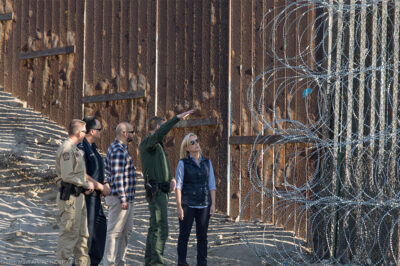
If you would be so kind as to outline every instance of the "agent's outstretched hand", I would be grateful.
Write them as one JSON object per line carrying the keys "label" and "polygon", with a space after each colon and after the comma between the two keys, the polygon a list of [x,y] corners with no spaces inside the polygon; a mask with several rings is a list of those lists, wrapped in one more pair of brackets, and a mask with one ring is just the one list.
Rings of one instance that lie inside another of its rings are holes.
{"label": "agent's outstretched hand", "polygon": [[194,112],[194,110],[191,110],[187,111],[183,113],[177,115],[177,116],[179,119],[183,119],[185,118]]}

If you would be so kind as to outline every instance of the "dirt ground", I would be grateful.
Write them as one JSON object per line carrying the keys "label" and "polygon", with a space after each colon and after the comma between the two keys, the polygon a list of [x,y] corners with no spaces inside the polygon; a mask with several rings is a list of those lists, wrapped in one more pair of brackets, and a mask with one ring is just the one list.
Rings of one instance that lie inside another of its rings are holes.
{"label": "dirt ground", "polygon": [[[0,265],[51,265],[55,263],[55,254],[57,237],[59,229],[55,202],[56,196],[56,189],[54,185],[54,157],[57,147],[66,136],[65,130],[28,108],[24,108],[24,104],[0,90]],[[279,253],[279,248],[270,243],[265,243],[265,225],[258,223],[247,224],[254,234],[249,238],[254,241],[252,245],[246,245],[238,223],[218,212],[211,220],[209,230],[209,251],[208,255],[209,265],[277,265],[274,261],[268,258],[261,259],[255,252],[254,247],[263,250],[267,245],[270,250],[270,254]],[[134,231],[129,241],[127,260],[128,265],[143,265],[149,213],[144,197],[143,180],[139,176],[138,183],[138,190],[135,205]],[[176,216],[174,195],[170,197],[169,212],[169,238],[166,245],[165,254],[166,265],[176,265],[177,258],[176,250],[178,231],[178,220]],[[193,229],[188,250],[188,261],[190,265],[196,265],[196,249],[195,234]]]}

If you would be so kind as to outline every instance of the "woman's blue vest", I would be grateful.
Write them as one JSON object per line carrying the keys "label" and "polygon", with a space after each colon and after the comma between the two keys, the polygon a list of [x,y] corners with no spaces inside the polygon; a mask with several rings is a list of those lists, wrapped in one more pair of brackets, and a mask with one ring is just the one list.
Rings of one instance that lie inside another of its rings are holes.
{"label": "woman's blue vest", "polygon": [[202,157],[200,163],[200,167],[194,162],[192,158],[186,158],[182,159],[184,166],[184,175],[182,189],[181,191],[182,195],[182,204],[189,206],[209,206],[211,202],[210,194],[209,189],[209,182],[210,164],[208,159]]}

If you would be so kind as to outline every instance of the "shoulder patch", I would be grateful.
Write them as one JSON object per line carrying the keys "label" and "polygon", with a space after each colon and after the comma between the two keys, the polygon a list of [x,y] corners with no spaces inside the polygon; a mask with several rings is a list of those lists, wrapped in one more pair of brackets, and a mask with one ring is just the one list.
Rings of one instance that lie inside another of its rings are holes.
{"label": "shoulder patch", "polygon": [[68,161],[70,158],[70,153],[68,152],[66,152],[62,154],[63,158],[64,161]]}

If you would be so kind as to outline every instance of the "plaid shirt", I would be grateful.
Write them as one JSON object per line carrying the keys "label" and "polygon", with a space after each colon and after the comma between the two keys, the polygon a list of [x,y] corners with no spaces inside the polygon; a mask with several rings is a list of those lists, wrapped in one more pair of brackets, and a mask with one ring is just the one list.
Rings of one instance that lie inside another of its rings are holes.
{"label": "plaid shirt", "polygon": [[133,163],[132,157],[129,153],[127,145],[123,143],[117,139],[115,139],[108,149],[107,154],[105,161],[105,171],[106,177],[111,189],[110,195],[117,196],[119,197],[121,203],[128,202],[132,202],[134,198],[136,185],[135,170]]}

